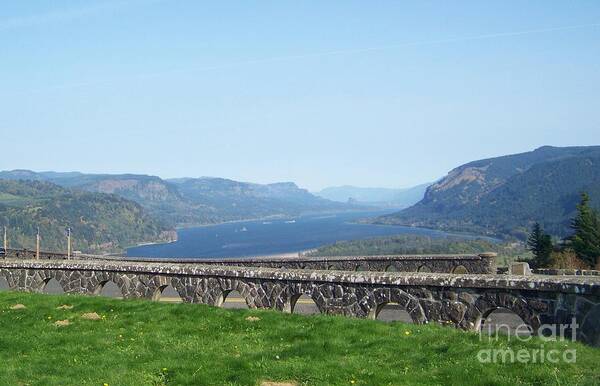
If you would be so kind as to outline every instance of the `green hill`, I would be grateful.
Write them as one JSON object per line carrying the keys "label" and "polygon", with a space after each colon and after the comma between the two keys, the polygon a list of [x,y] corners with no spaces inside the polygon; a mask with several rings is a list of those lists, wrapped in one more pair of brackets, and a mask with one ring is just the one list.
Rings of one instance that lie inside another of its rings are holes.
{"label": "green hill", "polygon": [[156,176],[129,174],[112,175],[108,174],[86,174],[75,172],[64,173],[52,172],[35,172],[27,170],[0,171],[0,178],[15,180],[28,180],[47,181],[71,189],[92,192],[115,194],[126,199],[134,201],[143,206],[150,214],[171,226],[182,226],[218,223],[228,221],[260,218],[276,216],[287,217],[309,213],[363,209],[363,206],[336,202],[315,196],[291,182],[268,184],[259,184],[235,181],[221,178],[187,178],[164,180]]}
{"label": "green hill", "polygon": [[0,218],[3,226],[8,224],[10,247],[35,249],[35,236],[38,226],[42,237],[42,250],[66,251],[65,231],[67,226],[72,228],[74,249],[88,252],[117,251],[140,242],[164,241],[173,236],[163,224],[149,216],[139,204],[114,195],[79,191],[72,191],[51,183],[40,181],[20,181],[0,180]]}
{"label": "green hill", "polygon": [[600,147],[575,147],[559,148],[546,146],[531,152],[471,162],[452,170],[447,176],[428,188],[423,199],[413,206],[397,213],[375,219],[377,223],[410,225],[457,231],[465,231],[491,235],[524,237],[533,222],[540,222],[548,232],[558,236],[564,236],[569,233],[569,220],[574,215],[580,192],[586,191],[590,194],[593,206],[600,207]]}
{"label": "green hill", "polygon": [[36,173],[47,180],[59,185],[73,189],[101,193],[113,194],[138,203],[151,214],[172,226],[189,223],[199,223],[210,222],[209,216],[204,215],[201,206],[194,205],[181,196],[176,187],[156,176],[129,174],[111,175],[107,174],[57,173]]}

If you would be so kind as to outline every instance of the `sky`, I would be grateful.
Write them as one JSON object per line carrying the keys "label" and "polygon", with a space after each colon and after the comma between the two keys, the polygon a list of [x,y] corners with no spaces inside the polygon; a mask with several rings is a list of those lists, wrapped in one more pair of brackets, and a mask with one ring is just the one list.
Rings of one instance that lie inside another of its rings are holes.
{"label": "sky", "polygon": [[263,183],[289,180],[312,190],[346,184],[369,187],[406,187],[439,179],[454,167],[473,160],[532,150],[540,146],[600,145],[600,3],[596,1],[397,1],[207,2],[181,0],[33,1],[3,2],[0,17],[0,169],[15,169],[152,174],[167,178],[211,176]]}

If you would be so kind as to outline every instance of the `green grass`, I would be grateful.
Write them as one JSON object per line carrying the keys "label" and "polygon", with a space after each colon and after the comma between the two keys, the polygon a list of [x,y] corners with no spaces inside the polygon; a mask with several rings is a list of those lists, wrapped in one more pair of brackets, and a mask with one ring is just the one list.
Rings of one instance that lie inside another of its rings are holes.
{"label": "green grass", "polygon": [[[576,364],[480,364],[476,352],[486,348],[539,349],[542,342],[536,339],[526,342],[480,340],[478,335],[443,326],[402,324],[324,316],[307,317],[262,310],[227,310],[192,304],[172,304],[65,295],[57,296],[8,292],[0,292],[0,385],[161,385],[256,385],[265,380],[291,381],[309,385],[488,384],[590,384],[600,384],[600,350],[575,343],[544,343],[545,349],[577,349]],[[95,322],[80,317],[84,312],[96,312],[104,318]],[[69,319],[70,326],[56,328],[54,321]],[[19,303],[26,305],[27,309],[11,310],[10,306]],[[63,304],[74,305],[69,311],[56,309]],[[247,321],[247,316],[257,316],[259,321]]]}

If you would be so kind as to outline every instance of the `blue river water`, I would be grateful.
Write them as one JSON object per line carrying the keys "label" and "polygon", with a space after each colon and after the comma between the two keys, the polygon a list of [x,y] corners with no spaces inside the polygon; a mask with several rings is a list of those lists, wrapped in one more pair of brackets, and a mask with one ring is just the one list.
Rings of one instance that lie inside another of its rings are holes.
{"label": "blue river water", "polygon": [[178,241],[174,243],[145,245],[130,248],[126,251],[128,256],[143,257],[205,258],[214,257],[243,257],[289,253],[307,250],[338,241],[370,238],[380,236],[404,234],[418,234],[441,238],[449,233],[433,230],[400,226],[362,224],[352,223],[356,220],[388,213],[380,212],[358,212],[305,216],[287,219],[247,221],[183,229],[178,230]]}

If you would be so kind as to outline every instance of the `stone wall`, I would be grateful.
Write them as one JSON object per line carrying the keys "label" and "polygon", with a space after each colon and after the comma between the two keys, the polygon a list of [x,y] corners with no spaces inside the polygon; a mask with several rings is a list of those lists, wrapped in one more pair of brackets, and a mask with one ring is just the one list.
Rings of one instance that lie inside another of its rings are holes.
{"label": "stone wall", "polygon": [[567,269],[543,268],[539,269],[533,269],[533,273],[537,274],[548,275],[561,275],[594,276],[600,276],[600,271],[596,270]]}
{"label": "stone wall", "polygon": [[500,307],[511,310],[536,332],[542,324],[569,324],[574,316],[581,327],[577,331],[578,339],[593,344],[600,344],[600,279],[596,277],[570,276],[527,276],[426,273],[361,272],[279,269],[259,267],[238,267],[176,263],[22,260],[7,259],[0,261],[0,272],[13,290],[41,292],[50,279],[56,279],[67,293],[99,294],[106,283],[115,282],[125,298],[158,299],[166,286],[172,286],[184,301],[220,306],[231,291],[238,291],[250,308],[266,308],[292,312],[299,297],[305,294],[313,299],[320,311],[324,313],[364,318],[375,318],[384,305],[395,302],[409,314],[415,323],[427,323],[434,322],[451,325],[464,329],[478,329],[485,318]]}
{"label": "stone wall", "polygon": [[[346,271],[413,272],[468,273],[496,273],[495,253],[484,253],[477,255],[405,255],[371,256],[314,257],[266,257],[244,258],[202,259],[182,259],[172,258],[166,259],[114,257],[91,255],[78,255],[77,259],[111,261],[163,262],[182,263],[199,263],[207,265],[276,268],[291,269],[342,270]],[[30,259],[35,257],[35,251],[21,250],[9,250],[8,257]],[[66,259],[66,255],[62,254],[42,252],[40,259]]]}
{"label": "stone wall", "polygon": [[[284,258],[276,257],[267,257],[236,259],[201,259],[201,264],[252,267],[264,267],[273,268],[327,270],[362,271],[393,272],[429,272],[450,273],[454,272],[461,273],[496,273],[496,267],[495,260],[496,254],[489,253],[477,255],[399,255],[377,256],[352,256],[330,257],[288,257]],[[181,262],[194,262],[189,260],[177,260]],[[152,261],[147,258],[142,261]]]}
{"label": "stone wall", "polygon": [[[27,259],[36,259],[36,251],[27,249],[13,249],[9,248],[5,250],[4,248],[0,248],[0,256],[4,258]],[[67,258],[67,255],[64,253],[58,253],[52,252],[40,251],[40,259],[62,260]]]}

